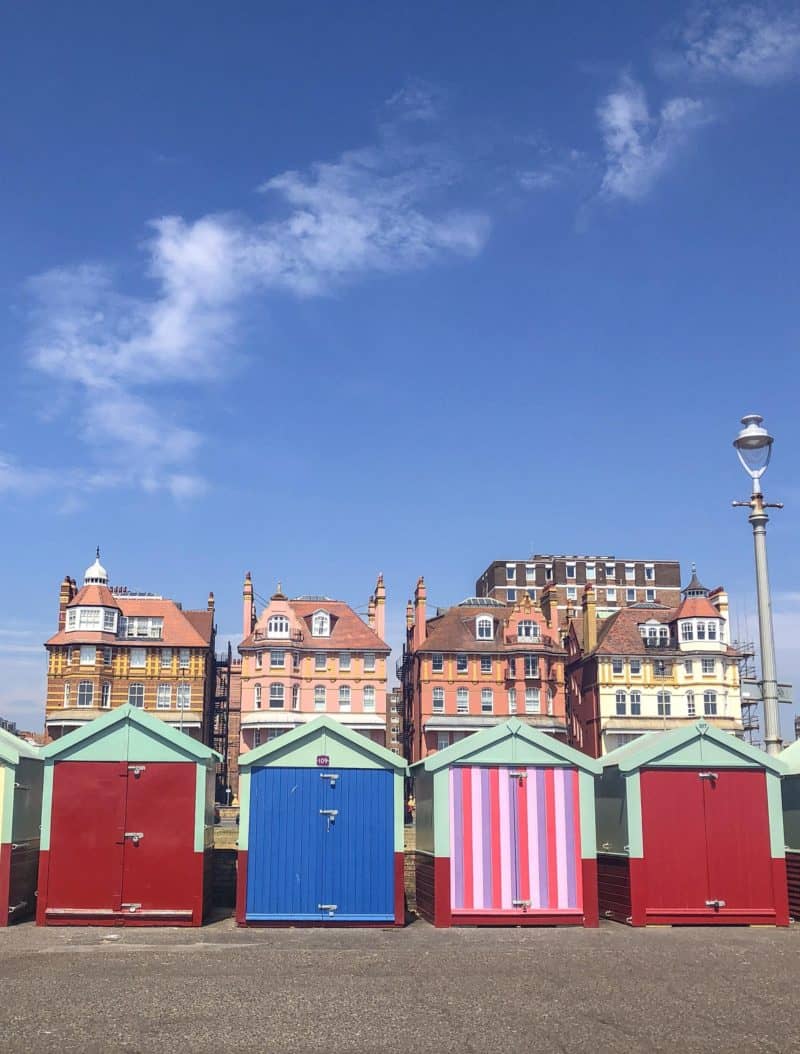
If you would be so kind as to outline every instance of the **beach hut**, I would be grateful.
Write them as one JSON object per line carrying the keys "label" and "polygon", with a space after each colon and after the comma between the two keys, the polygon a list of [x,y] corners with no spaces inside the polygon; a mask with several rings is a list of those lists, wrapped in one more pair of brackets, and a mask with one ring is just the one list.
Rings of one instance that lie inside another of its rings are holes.
{"label": "beach hut", "polygon": [[504,723],[471,735],[411,766],[416,802],[416,897],[418,913],[436,926],[467,925],[598,925],[595,843],[594,781],[601,770],[598,762],[514,717]]}
{"label": "beach hut", "polygon": [[597,785],[599,903],[601,915],[637,926],[656,924],[788,924],[786,873],[780,779],[785,767],[780,761],[701,720],[687,728],[646,734],[601,758],[603,774]]}
{"label": "beach hut", "polygon": [[790,915],[795,921],[800,920],[800,739],[781,752],[779,758],[785,765],[787,772],[782,781],[782,795],[789,910]]}
{"label": "beach hut", "polygon": [[240,756],[240,824],[237,885],[237,922],[241,925],[403,925],[405,920],[404,891],[404,780],[407,770],[405,760],[324,714]]}
{"label": "beach hut", "polygon": [[124,704],[43,748],[44,770],[37,921],[41,925],[201,925],[211,898],[213,839],[215,752],[145,711]]}
{"label": "beach hut", "polygon": [[39,851],[43,767],[39,749],[0,728],[0,927],[20,920],[34,913]]}

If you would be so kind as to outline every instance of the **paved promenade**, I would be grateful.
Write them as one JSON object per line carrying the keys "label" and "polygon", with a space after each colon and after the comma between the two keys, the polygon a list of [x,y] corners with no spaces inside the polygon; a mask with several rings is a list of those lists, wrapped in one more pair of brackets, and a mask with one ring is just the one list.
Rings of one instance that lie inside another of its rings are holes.
{"label": "paved promenade", "polygon": [[30,923],[0,932],[0,1052],[200,1052],[246,1050],[257,1052],[486,1052],[603,1052],[800,1051],[800,929],[662,929],[636,931],[605,922],[599,930],[436,930],[419,921],[402,931],[238,930],[229,918],[198,930],[37,929]]}

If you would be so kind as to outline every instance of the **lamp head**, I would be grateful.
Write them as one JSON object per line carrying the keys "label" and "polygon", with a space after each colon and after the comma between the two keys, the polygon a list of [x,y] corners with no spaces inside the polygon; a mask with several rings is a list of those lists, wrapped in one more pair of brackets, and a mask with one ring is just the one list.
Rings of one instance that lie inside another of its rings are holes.
{"label": "lamp head", "polygon": [[763,417],[756,414],[744,415],[741,421],[743,426],[733,443],[742,466],[754,482],[754,490],[758,488],[756,483],[766,470],[770,459],[774,439],[762,425]]}

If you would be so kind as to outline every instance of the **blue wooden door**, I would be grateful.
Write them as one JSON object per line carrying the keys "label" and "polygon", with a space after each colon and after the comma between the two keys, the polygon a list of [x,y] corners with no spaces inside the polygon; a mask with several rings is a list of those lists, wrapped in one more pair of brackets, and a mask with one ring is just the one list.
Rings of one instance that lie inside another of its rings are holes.
{"label": "blue wooden door", "polygon": [[389,770],[332,770],[323,777],[326,821],[322,895],[323,919],[349,921],[390,921],[394,919],[394,775]]}
{"label": "blue wooden door", "polygon": [[333,770],[256,767],[251,772],[246,918],[251,920],[366,921],[392,921],[394,917],[394,827],[393,772],[377,770]]}
{"label": "blue wooden door", "polygon": [[319,811],[323,806],[324,787],[318,771],[300,768],[276,768],[254,767],[250,781],[250,814],[248,842],[246,917],[252,920],[319,920],[321,916],[319,905],[322,880],[323,833],[325,825]]}

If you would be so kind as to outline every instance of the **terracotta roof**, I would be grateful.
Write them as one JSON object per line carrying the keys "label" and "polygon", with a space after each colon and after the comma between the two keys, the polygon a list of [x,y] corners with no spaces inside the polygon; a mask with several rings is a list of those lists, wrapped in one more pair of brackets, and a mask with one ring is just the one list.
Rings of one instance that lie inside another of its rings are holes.
{"label": "terracotta roof", "polygon": [[683,600],[674,617],[675,619],[692,617],[713,618],[721,618],[720,613],[707,597],[692,597]]}
{"label": "terracotta roof", "polygon": [[592,654],[640,655],[657,654],[660,649],[646,648],[638,626],[653,621],[666,626],[674,619],[674,609],[663,608],[659,610],[623,608],[600,623],[598,630],[598,643]]}
{"label": "terracotta roof", "polygon": [[[205,648],[210,645],[213,617],[211,612],[183,612],[173,600],[153,598],[133,598],[121,596],[113,598],[113,605],[121,611],[123,616],[147,616],[163,618],[162,638],[121,638],[110,632],[77,630],[67,632],[62,630],[46,641],[46,646],[72,644],[76,645],[93,643],[119,646],[184,647]],[[94,586],[84,587],[76,599],[89,590],[101,590],[106,587]],[[98,600],[85,600],[84,603],[104,603]]]}
{"label": "terracotta roof", "polygon": [[66,606],[71,607],[86,605],[93,605],[119,608],[120,606],[117,600],[111,592],[108,586],[93,584],[89,584],[82,587],[75,596]]}
{"label": "terracotta roof", "polygon": [[[388,654],[391,649],[359,616],[349,605],[341,601],[325,600],[292,600],[285,603],[291,610],[297,620],[305,624],[302,643],[303,649],[326,651],[342,650],[365,651]],[[311,620],[314,612],[325,611],[331,616],[331,631],[328,637],[313,637],[311,631]],[[281,641],[271,641],[264,637],[257,638],[253,632],[239,644],[239,649],[264,648],[271,645],[280,646]],[[267,622],[263,613],[256,627],[256,631],[264,629]]]}
{"label": "terracotta roof", "polygon": [[[504,629],[514,608],[506,606],[500,608],[493,606],[482,607],[456,605],[426,622],[427,633],[426,638],[417,650],[424,653],[470,653],[524,652],[544,645],[550,650],[562,652],[563,648],[551,638],[544,636],[536,639],[510,644],[504,640]],[[490,639],[476,639],[475,620],[482,615],[494,618],[494,637]],[[540,614],[536,620],[542,627],[542,620]]]}

